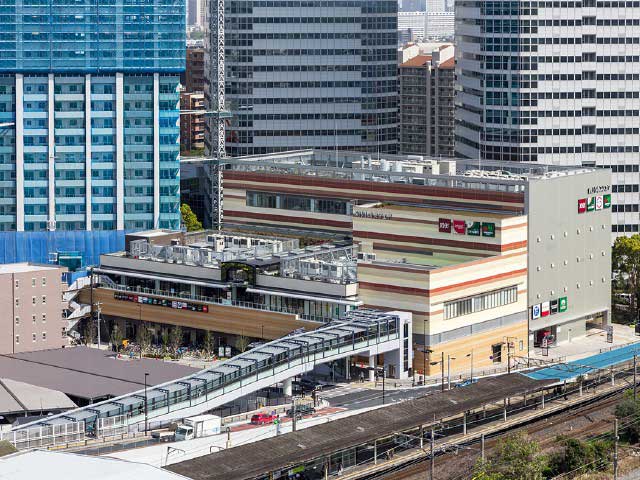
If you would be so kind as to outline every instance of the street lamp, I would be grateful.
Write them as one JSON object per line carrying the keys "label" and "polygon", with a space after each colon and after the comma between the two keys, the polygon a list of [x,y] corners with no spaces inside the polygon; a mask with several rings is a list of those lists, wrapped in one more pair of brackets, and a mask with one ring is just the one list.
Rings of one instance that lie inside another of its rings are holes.
{"label": "street lamp", "polygon": [[[444,376],[444,352],[441,352],[441,359],[440,361],[430,362],[430,365],[436,365],[440,364],[441,366],[441,391],[444,392],[445,377]],[[433,351],[429,349],[429,353],[433,353]]]}
{"label": "street lamp", "polygon": [[473,383],[473,365],[474,357],[473,348],[470,353],[465,356],[468,358],[470,358],[470,382]]}
{"label": "street lamp", "polygon": [[451,360],[456,360],[456,357],[448,355],[447,356],[447,380],[448,388],[446,389],[450,390],[451,388]]}
{"label": "street lamp", "polygon": [[147,378],[150,374],[146,372],[144,374],[144,395],[145,401],[144,405],[145,423],[145,436],[147,435],[148,429],[148,407],[147,386]]}

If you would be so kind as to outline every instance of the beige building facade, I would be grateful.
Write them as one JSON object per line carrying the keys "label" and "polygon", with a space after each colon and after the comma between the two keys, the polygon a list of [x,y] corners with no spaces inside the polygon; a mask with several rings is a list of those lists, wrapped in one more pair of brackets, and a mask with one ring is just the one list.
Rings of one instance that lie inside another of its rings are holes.
{"label": "beige building facade", "polygon": [[9,354],[56,348],[60,348],[68,344],[66,328],[67,322],[63,314],[65,306],[63,297],[66,287],[61,275],[68,270],[63,267],[22,263],[0,265],[0,304],[5,308],[0,317],[1,332],[0,339],[0,354]]}

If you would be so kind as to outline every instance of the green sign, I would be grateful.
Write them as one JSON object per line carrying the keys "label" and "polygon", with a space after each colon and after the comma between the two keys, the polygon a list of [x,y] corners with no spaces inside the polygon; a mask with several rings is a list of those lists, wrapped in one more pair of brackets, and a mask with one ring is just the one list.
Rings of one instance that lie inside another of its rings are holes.
{"label": "green sign", "polygon": [[594,211],[596,207],[596,197],[589,197],[587,203],[587,211]]}
{"label": "green sign", "polygon": [[482,225],[482,236],[485,237],[495,237],[495,224],[493,223],[487,223],[483,222]]}
{"label": "green sign", "polygon": [[467,234],[471,236],[480,236],[481,234],[481,223],[479,222],[473,222],[473,223],[467,225]]}
{"label": "green sign", "polygon": [[611,194],[606,194],[603,196],[604,202],[604,208],[610,208],[611,206]]}
{"label": "green sign", "polygon": [[559,312],[563,312],[567,311],[568,304],[567,299],[567,297],[560,297],[558,301],[558,310]]}

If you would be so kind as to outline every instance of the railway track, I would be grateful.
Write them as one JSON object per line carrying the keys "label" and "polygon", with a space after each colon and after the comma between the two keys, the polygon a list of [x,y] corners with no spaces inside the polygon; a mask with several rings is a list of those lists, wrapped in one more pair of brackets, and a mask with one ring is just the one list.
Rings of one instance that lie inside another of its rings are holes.
{"label": "railway track", "polygon": [[[586,439],[612,430],[613,422],[612,415],[616,404],[622,395],[621,391],[601,398],[591,403],[560,412],[532,422],[527,425],[515,427],[507,431],[524,431],[538,441],[541,450],[547,450],[553,448],[557,443],[557,436],[562,434],[581,439]],[[460,444],[466,448],[455,453],[447,452],[436,454],[436,466],[434,470],[434,480],[457,480],[470,477],[473,466],[479,457],[479,447],[476,441],[475,445],[469,444]],[[361,477],[362,480],[422,480],[429,477],[429,458],[421,457],[376,473]],[[485,449],[488,453],[495,447],[499,439],[505,432],[486,438]]]}

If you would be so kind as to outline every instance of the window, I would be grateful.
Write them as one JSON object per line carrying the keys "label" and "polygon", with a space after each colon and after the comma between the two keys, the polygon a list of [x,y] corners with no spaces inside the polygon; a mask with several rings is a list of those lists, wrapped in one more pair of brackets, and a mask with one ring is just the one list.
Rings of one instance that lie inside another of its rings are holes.
{"label": "window", "polygon": [[37,279],[33,278],[31,280],[32,287],[35,287],[36,285],[36,280]]}
{"label": "window", "polygon": [[46,277],[42,277],[42,286],[46,286]]}
{"label": "window", "polygon": [[32,296],[32,305],[36,305],[36,297],[34,296]]}
{"label": "window", "polygon": [[15,318],[15,325],[20,325],[20,318],[21,317],[17,316]]}
{"label": "window", "polygon": [[42,335],[42,339],[43,341],[46,340],[46,334],[47,336],[46,332],[43,332]]}
{"label": "window", "polygon": [[463,316],[468,314],[498,307],[517,302],[517,286],[512,286],[506,288],[471,297],[445,302],[444,307],[444,318],[449,319]]}
{"label": "window", "polygon": [[62,338],[65,338],[66,336],[66,327],[62,327],[61,330],[61,334]]}
{"label": "window", "polygon": [[20,305],[20,300],[19,298],[15,298],[15,307],[19,307]]}
{"label": "window", "polygon": [[32,336],[32,342],[34,342],[35,343],[37,339],[37,337],[36,333],[33,333]]}
{"label": "window", "polygon": [[43,313],[42,316],[42,322],[45,323],[46,323],[46,313]]}
{"label": "window", "polygon": [[36,322],[36,315],[34,314],[32,314],[32,323],[35,324]]}
{"label": "window", "polygon": [[15,281],[15,288],[18,289],[19,287],[19,281],[17,278]]}
{"label": "window", "polygon": [[18,344],[20,343],[20,337],[21,336],[17,335],[15,337],[15,343]]}
{"label": "window", "polygon": [[42,298],[42,303],[43,305],[46,304],[46,295],[43,295]]}

